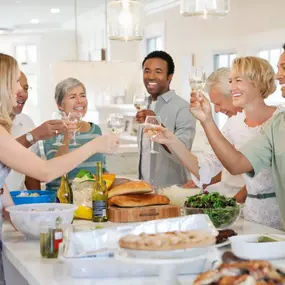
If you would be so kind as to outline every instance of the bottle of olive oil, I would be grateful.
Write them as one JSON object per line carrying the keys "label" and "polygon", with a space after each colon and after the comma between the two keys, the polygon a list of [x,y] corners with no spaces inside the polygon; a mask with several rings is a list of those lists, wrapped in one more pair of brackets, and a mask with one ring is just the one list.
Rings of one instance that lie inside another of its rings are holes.
{"label": "bottle of olive oil", "polygon": [[62,203],[67,203],[72,204],[73,202],[73,194],[70,186],[69,183],[67,175],[63,175],[61,179],[61,183],[59,188],[57,191],[57,202]]}
{"label": "bottle of olive oil", "polygon": [[107,217],[107,200],[108,198],[106,185],[104,179],[103,181],[102,167],[102,163],[103,162],[100,161],[96,162],[96,169],[97,173],[96,178],[96,182],[93,190],[92,197],[92,205],[93,209],[92,218],[93,222],[105,222],[108,220]]}

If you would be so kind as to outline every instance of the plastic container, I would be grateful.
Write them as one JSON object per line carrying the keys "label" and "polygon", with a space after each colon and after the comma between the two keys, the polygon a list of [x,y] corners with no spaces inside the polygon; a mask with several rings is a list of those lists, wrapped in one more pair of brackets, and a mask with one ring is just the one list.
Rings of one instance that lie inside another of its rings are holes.
{"label": "plastic container", "polygon": [[[27,204],[42,203],[55,203],[56,201],[56,192],[52,191],[42,190],[20,190],[18,191],[10,191],[11,196],[15,205]],[[35,196],[17,196],[21,194],[22,193],[30,193],[28,194],[36,193],[40,195],[40,196],[33,197]]]}

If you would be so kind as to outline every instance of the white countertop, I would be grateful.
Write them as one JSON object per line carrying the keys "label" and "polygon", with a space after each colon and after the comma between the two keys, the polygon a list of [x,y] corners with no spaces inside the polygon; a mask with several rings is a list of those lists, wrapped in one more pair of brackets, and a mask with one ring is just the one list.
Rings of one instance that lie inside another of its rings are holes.
{"label": "white countertop", "polygon": [[[103,281],[105,285],[125,285],[158,284],[158,277],[117,278],[77,279],[72,278],[67,275],[67,269],[66,265],[55,259],[42,259],[40,253],[40,248],[39,241],[35,240],[28,240],[20,233],[15,231],[10,224],[4,221],[3,228],[3,254],[14,266],[27,281],[31,285],[102,285]],[[231,228],[239,234],[278,233],[284,233],[282,232],[265,226],[240,219]],[[183,284],[192,284],[190,282],[196,277],[194,276],[179,276],[179,281]],[[76,222],[74,223],[88,226],[88,222]],[[108,266],[107,261],[105,266]]]}

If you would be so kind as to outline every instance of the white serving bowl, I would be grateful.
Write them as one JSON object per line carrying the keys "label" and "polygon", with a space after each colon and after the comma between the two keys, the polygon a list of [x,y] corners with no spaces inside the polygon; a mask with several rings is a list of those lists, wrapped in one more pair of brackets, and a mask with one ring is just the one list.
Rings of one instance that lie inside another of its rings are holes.
{"label": "white serving bowl", "polygon": [[[238,257],[244,259],[260,260],[283,259],[285,258],[285,241],[271,242],[258,242],[258,238],[263,234],[251,234],[247,235],[239,235],[231,237],[229,239],[231,243],[232,252]],[[274,234],[274,236],[285,239],[285,235]]]}
{"label": "white serving bowl", "polygon": [[181,185],[170,185],[172,186],[160,187],[158,188],[157,193],[160,194],[167,196],[170,200],[170,204],[172,205],[183,206],[188,197],[193,196],[200,193],[203,190],[200,188],[185,188]]}
{"label": "white serving bowl", "polygon": [[10,214],[11,220],[13,224],[17,230],[25,235],[25,237],[35,239],[39,239],[40,235],[40,226],[42,221],[51,221],[55,222],[59,216],[62,224],[71,224],[73,220],[74,212],[78,206],[70,204],[48,203],[42,203],[40,204],[28,204],[11,206],[6,209]]}

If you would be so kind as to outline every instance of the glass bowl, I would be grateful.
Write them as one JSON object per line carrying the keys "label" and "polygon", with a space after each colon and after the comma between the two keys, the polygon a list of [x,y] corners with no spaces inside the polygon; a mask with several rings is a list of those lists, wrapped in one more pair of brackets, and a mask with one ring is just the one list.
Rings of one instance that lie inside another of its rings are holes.
{"label": "glass bowl", "polygon": [[226,228],[233,224],[236,220],[237,221],[240,216],[242,209],[243,205],[242,204],[238,204],[235,206],[228,206],[224,208],[195,208],[185,207],[187,206],[182,207],[182,214],[184,215],[203,214],[207,214],[211,220],[215,227],[221,229]]}

